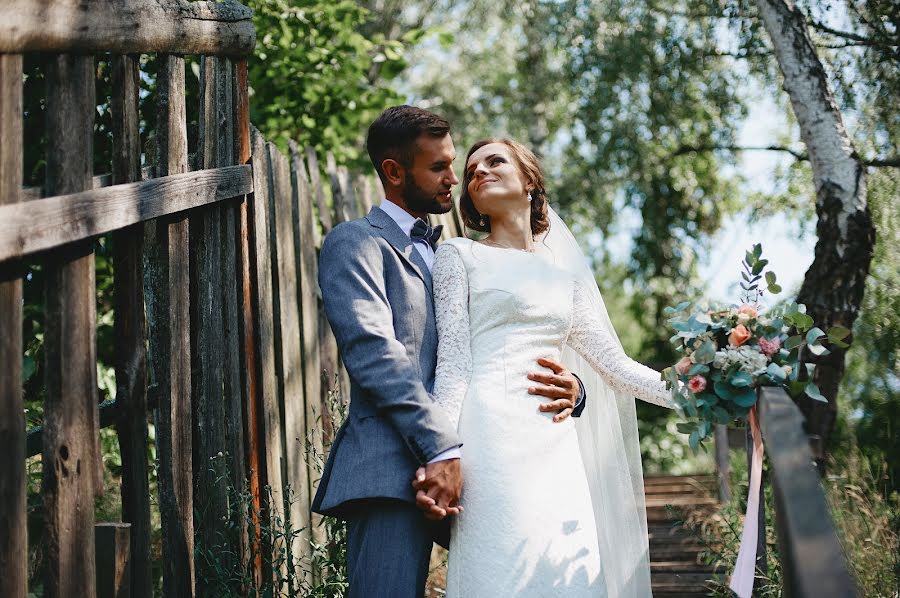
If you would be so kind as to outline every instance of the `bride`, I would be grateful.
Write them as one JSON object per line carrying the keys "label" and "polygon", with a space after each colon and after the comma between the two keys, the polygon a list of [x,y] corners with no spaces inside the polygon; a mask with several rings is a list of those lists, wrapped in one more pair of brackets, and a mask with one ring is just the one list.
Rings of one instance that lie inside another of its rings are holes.
{"label": "bride", "polygon": [[[547,205],[543,175],[535,155],[518,143],[505,139],[480,141],[470,149],[466,161],[460,205],[466,226],[489,234],[481,241],[459,238],[445,242],[437,249],[432,277],[439,343],[434,395],[457,427],[462,441],[463,511],[453,520],[446,596],[467,598],[509,596],[638,597],[651,596],[646,517],[633,397],[671,408],[670,394],[657,372],[626,357],[610,323],[596,283],[567,227]],[[524,375],[541,355],[561,359],[571,370],[581,372],[591,401],[582,418],[552,425],[552,415],[540,411]]]}

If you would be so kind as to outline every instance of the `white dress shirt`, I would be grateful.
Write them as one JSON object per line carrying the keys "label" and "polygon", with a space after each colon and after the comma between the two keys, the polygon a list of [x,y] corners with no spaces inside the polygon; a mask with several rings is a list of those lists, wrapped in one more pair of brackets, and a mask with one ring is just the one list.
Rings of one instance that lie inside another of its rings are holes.
{"label": "white dress shirt", "polygon": [[[406,211],[389,200],[384,198],[379,207],[389,216],[394,220],[404,233],[409,237],[412,227],[417,219]],[[418,240],[414,242],[414,247],[423,258],[430,272],[433,266],[434,260],[434,251],[429,243],[424,240]],[[462,457],[459,447],[449,449],[437,455],[428,462],[429,464],[440,461]]]}

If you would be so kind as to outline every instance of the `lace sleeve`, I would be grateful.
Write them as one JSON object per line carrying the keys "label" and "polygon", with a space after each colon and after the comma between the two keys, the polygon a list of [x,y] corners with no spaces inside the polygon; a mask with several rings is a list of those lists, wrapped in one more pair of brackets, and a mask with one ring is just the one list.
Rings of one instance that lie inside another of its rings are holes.
{"label": "lace sleeve", "polygon": [[439,341],[438,346],[436,373],[433,393],[437,401],[446,411],[454,427],[457,427],[472,371],[468,301],[468,276],[458,250],[448,244],[443,244],[436,252],[433,270],[433,287],[436,321]]}
{"label": "lace sleeve", "polygon": [[666,383],[660,379],[660,373],[633,360],[626,355],[615,338],[608,333],[605,326],[592,307],[578,281],[575,283],[573,320],[567,343],[588,361],[607,384],[615,390],[634,396],[642,400],[668,408],[675,409],[670,391],[666,389]]}

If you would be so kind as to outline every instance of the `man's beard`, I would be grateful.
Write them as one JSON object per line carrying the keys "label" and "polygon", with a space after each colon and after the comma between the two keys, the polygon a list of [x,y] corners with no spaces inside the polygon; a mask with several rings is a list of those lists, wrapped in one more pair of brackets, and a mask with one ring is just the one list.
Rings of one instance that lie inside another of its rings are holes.
{"label": "man's beard", "polygon": [[408,170],[403,190],[403,198],[408,209],[414,212],[419,212],[431,214],[440,214],[449,212],[452,208],[452,202],[447,206],[442,205],[434,193],[429,193],[417,185],[416,181]]}

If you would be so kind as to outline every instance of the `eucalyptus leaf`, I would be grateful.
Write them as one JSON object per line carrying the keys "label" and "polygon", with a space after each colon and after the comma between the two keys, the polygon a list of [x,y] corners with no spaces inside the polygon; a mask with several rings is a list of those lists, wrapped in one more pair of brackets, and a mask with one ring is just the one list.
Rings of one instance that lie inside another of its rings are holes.
{"label": "eucalyptus leaf", "polygon": [[826,398],[821,393],[817,385],[813,383],[808,383],[804,390],[805,394],[814,400],[826,403],[828,402]]}
{"label": "eucalyptus leaf", "polygon": [[785,381],[786,377],[784,370],[778,365],[774,363],[770,363],[765,372],[775,380],[780,382]]}
{"label": "eucalyptus leaf", "polygon": [[804,338],[800,335],[795,335],[790,337],[786,340],[784,344],[784,348],[790,351],[800,346],[804,343]]}
{"label": "eucalyptus leaf", "polygon": [[708,373],[710,369],[708,365],[702,364],[694,364],[689,370],[687,375],[691,376]]}
{"label": "eucalyptus leaf", "polygon": [[806,334],[806,339],[807,343],[811,345],[817,342],[821,337],[825,336],[825,332],[823,332],[819,327],[815,327],[808,330]]}
{"label": "eucalyptus leaf", "polygon": [[808,350],[812,353],[817,356],[822,356],[830,354],[830,351],[825,347],[819,344],[813,345],[808,345]]}
{"label": "eucalyptus leaf", "polygon": [[701,364],[707,364],[712,362],[715,358],[716,346],[712,341],[706,341],[696,350],[693,356],[695,362]]}
{"label": "eucalyptus leaf", "polygon": [[747,387],[753,384],[753,377],[746,372],[742,371],[738,371],[732,375],[729,379],[729,384],[736,388],[742,388]]}

